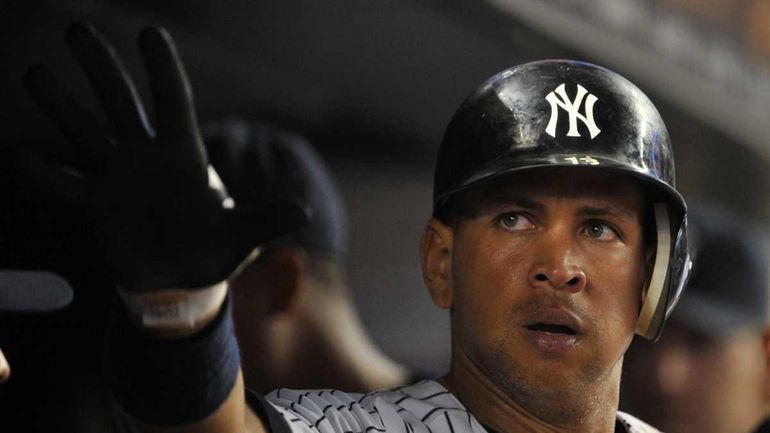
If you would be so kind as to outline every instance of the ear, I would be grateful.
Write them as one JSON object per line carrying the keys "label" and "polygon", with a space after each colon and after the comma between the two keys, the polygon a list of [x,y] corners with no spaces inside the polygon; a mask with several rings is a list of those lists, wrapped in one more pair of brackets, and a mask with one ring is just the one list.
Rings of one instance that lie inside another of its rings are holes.
{"label": "ear", "polygon": [[443,309],[448,309],[452,307],[453,297],[452,262],[452,253],[454,234],[453,229],[433,217],[427,223],[421,239],[420,248],[421,264],[424,283],[430,292],[434,304]]}
{"label": "ear", "polygon": [[293,312],[298,305],[304,291],[307,287],[307,261],[303,249],[292,246],[285,246],[271,252],[265,264],[266,277],[268,286],[272,292],[270,297],[272,300],[269,313]]}

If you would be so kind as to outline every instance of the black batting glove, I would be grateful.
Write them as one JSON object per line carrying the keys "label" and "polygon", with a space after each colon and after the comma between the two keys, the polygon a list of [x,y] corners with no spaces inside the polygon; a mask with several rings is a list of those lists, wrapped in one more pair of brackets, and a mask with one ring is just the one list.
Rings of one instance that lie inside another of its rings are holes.
{"label": "black batting glove", "polygon": [[150,126],[132,80],[112,46],[89,24],[73,24],[67,31],[66,40],[95,90],[112,125],[112,131],[102,129],[87,110],[78,105],[57,81],[55,76],[46,66],[33,66],[25,75],[24,84],[36,102],[68,138],[67,148],[45,147],[25,150],[19,159],[23,169],[42,182],[47,189],[62,200],[83,207],[93,228],[106,264],[119,285],[127,289],[143,291],[166,288],[193,288],[207,286],[227,279],[260,244],[295,230],[305,223],[306,217],[301,207],[292,203],[279,203],[258,209],[229,208],[222,190],[210,185],[208,160],[197,122],[190,85],[171,37],[163,28],[146,28],[141,32],[138,42],[148,74],[156,110],[155,129]]}

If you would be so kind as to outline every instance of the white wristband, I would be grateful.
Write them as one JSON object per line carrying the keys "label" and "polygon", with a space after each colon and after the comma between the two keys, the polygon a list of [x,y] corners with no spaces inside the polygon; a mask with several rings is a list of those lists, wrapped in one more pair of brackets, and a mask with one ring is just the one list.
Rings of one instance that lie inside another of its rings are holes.
{"label": "white wristband", "polygon": [[195,289],[167,289],[149,292],[143,292],[129,291],[119,288],[118,293],[129,312],[139,317],[143,327],[156,330],[175,329],[194,329],[199,323],[217,313],[224,302],[227,292],[227,283],[224,281],[210,287]]}

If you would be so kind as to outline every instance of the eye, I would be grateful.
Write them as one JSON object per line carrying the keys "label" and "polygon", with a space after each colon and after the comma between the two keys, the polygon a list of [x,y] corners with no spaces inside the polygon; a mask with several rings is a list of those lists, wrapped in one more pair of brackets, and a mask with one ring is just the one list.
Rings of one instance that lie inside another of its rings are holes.
{"label": "eye", "polygon": [[607,224],[599,221],[591,221],[585,226],[584,232],[587,236],[593,239],[601,241],[611,241],[618,240],[619,236],[616,230]]}
{"label": "eye", "polygon": [[496,218],[496,222],[504,229],[508,231],[519,231],[534,228],[534,225],[531,220],[527,216],[520,213],[509,212],[500,215]]}

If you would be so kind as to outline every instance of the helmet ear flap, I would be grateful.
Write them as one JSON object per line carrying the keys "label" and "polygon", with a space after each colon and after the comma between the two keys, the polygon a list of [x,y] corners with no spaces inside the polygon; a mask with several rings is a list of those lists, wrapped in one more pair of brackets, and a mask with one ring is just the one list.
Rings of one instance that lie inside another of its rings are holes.
{"label": "helmet ear flap", "polygon": [[667,304],[669,272],[669,264],[671,260],[671,247],[672,249],[670,222],[666,203],[654,203],[655,227],[657,234],[657,242],[652,275],[646,288],[642,306],[636,326],[635,332],[645,338],[653,340],[659,336],[664,321],[667,315]]}

